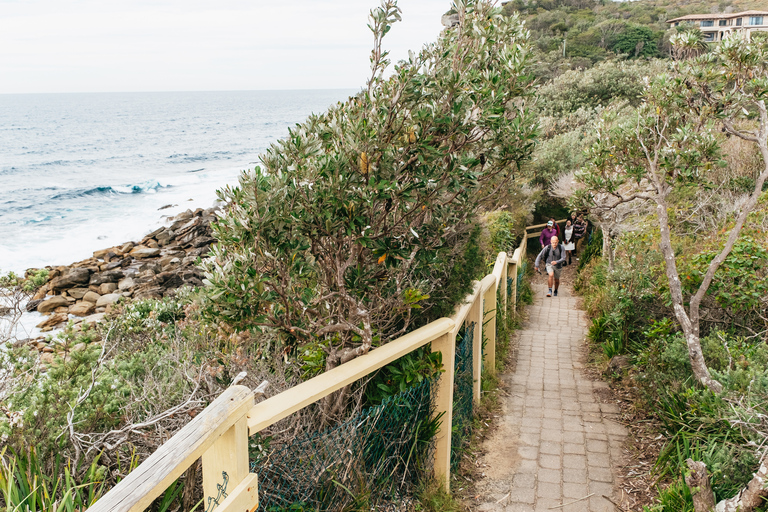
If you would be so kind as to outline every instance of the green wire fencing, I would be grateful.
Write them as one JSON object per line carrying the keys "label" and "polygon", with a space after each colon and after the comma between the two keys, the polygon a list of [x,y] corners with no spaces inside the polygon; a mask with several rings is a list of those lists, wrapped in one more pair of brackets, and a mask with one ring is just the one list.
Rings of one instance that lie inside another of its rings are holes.
{"label": "green wire fencing", "polygon": [[474,321],[463,327],[457,336],[455,359],[454,390],[453,399],[453,418],[451,448],[451,466],[454,470],[459,463],[470,438],[473,415],[473,355]]}
{"label": "green wire fencing", "polygon": [[364,506],[369,509],[382,510],[400,510],[400,504],[408,501],[413,494],[414,486],[431,467],[430,460],[434,437],[439,419],[433,419],[435,379],[424,379],[422,382],[396,395],[386,398],[380,405],[366,409],[336,427],[301,436],[283,445],[269,447],[268,453],[258,452],[251,462],[251,471],[259,474],[259,511],[268,512],[336,511],[352,506]]}

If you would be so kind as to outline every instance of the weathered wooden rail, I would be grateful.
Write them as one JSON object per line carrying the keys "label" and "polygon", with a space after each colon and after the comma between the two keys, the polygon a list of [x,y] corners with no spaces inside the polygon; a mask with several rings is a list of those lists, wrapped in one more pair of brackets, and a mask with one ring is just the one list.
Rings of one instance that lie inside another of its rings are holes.
{"label": "weathered wooden rail", "polygon": [[[527,240],[538,235],[527,230],[540,228],[545,224],[528,227],[520,245],[511,256],[504,252],[498,254],[492,273],[475,283],[473,291],[451,318],[442,318],[355,359],[259,403],[254,405],[254,393],[245,386],[232,386],[91,507],[88,512],[142,512],[198,459],[202,456],[203,489],[205,498],[219,496],[217,484],[225,472],[228,476],[228,495],[216,508],[216,512],[253,511],[258,507],[257,475],[249,472],[248,438],[293,413],[364,377],[403,356],[429,343],[433,351],[441,352],[444,369],[437,383],[436,414],[442,414],[441,425],[435,438],[434,473],[449,490],[455,351],[456,335],[464,323],[474,324],[473,349],[473,398],[479,402],[483,366],[490,372],[495,372],[496,323],[497,289],[504,308],[517,306],[517,273],[526,256]],[[487,341],[483,362],[482,343],[484,330]],[[487,313],[492,313],[484,328],[483,321]],[[507,277],[512,278],[508,297]]]}

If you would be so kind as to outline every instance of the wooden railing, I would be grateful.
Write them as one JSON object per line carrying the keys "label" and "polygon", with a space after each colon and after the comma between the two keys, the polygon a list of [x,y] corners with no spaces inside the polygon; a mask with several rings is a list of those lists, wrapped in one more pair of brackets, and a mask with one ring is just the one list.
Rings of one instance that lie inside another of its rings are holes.
{"label": "wooden railing", "polygon": [[[91,507],[88,512],[142,512],[198,459],[202,456],[203,488],[205,499],[220,497],[217,486],[225,472],[228,477],[228,495],[216,508],[216,512],[253,511],[258,507],[257,475],[249,472],[248,438],[293,413],[366,376],[401,357],[429,343],[433,352],[441,352],[444,369],[438,380],[435,415],[443,415],[435,439],[434,474],[449,491],[455,347],[457,333],[465,322],[474,323],[473,350],[473,398],[479,402],[483,365],[489,372],[495,372],[497,290],[501,285],[501,301],[506,311],[509,304],[515,309],[517,300],[517,273],[526,256],[527,239],[539,234],[528,234],[526,229],[526,234],[510,258],[504,251],[498,254],[492,273],[475,283],[473,291],[451,318],[442,318],[355,359],[259,403],[254,405],[254,393],[245,386],[232,386]],[[483,331],[487,340],[484,362],[482,351]],[[508,298],[507,277],[513,278]],[[484,316],[489,313],[491,319],[484,325]]]}

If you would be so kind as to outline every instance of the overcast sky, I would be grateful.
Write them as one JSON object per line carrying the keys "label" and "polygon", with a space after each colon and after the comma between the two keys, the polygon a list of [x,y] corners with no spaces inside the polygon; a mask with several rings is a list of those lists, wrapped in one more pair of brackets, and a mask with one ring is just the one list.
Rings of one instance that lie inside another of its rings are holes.
{"label": "overcast sky", "polygon": [[[361,88],[367,77],[372,36],[367,26],[369,10],[381,4],[378,0],[0,0],[0,93],[221,90],[350,88]],[[441,29],[440,17],[450,6],[450,0],[399,0],[404,17],[385,38],[385,47],[391,50],[394,60],[405,57],[408,51],[436,38]]]}

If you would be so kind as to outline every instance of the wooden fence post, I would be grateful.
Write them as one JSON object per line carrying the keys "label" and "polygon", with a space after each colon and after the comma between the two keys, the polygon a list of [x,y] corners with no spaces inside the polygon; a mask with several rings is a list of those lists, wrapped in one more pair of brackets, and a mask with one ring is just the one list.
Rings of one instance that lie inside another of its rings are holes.
{"label": "wooden fence post", "polygon": [[492,376],[496,374],[495,356],[496,340],[496,319],[498,310],[497,297],[497,286],[494,282],[483,295],[483,307],[485,313],[491,312],[492,314],[484,331],[487,333],[487,340],[485,354],[484,363],[488,371]]}
{"label": "wooden fence post", "polygon": [[508,262],[511,256],[505,254],[499,286],[501,286],[501,291],[503,306],[503,310],[506,315],[508,304],[508,288],[507,284],[508,274]]}
{"label": "wooden fence post", "polygon": [[247,417],[245,414],[218,439],[202,456],[203,491],[204,499],[204,508],[208,506],[208,498],[218,499],[222,495],[219,491],[217,485],[225,484],[223,473],[226,473],[226,494],[231,494],[249,474],[248,439]]}
{"label": "wooden fence post", "polygon": [[482,349],[483,317],[483,299],[482,294],[478,294],[474,303],[468,314],[465,325],[474,321],[473,332],[473,342],[472,346],[473,356],[473,404],[476,405],[480,403],[482,373],[482,361],[483,353]]}
{"label": "wooden fence post", "polygon": [[442,483],[446,492],[450,491],[451,436],[452,430],[455,348],[455,336],[451,336],[451,331],[432,341],[432,351],[441,353],[444,372],[439,377],[436,398],[435,416],[442,414],[439,427],[435,437],[435,449],[434,470],[435,478]]}

